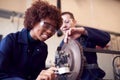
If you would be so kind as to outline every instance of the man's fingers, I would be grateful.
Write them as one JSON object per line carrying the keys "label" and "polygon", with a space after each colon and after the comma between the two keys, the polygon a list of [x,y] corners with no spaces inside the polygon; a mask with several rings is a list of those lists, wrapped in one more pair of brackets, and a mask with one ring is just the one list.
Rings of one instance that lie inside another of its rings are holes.
{"label": "man's fingers", "polygon": [[72,29],[71,27],[68,31],[68,35],[71,35]]}
{"label": "man's fingers", "polygon": [[64,38],[64,42],[67,43],[68,41],[68,36],[69,32],[67,31]]}

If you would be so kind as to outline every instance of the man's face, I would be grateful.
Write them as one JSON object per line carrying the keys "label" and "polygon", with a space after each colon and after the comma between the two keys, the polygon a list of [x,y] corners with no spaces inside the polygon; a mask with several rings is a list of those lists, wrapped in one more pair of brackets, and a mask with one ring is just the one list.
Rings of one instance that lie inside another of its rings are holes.
{"label": "man's face", "polygon": [[61,29],[64,34],[65,34],[67,30],[69,30],[71,28],[75,27],[76,21],[75,20],[71,18],[69,14],[64,14],[63,16],[62,14],[63,23],[60,29]]}
{"label": "man's face", "polygon": [[55,26],[56,28],[56,26],[54,21],[47,18],[40,21],[40,22],[35,25],[35,26],[31,31],[31,35],[33,39],[43,41],[47,40],[49,38],[55,34],[56,30]]}

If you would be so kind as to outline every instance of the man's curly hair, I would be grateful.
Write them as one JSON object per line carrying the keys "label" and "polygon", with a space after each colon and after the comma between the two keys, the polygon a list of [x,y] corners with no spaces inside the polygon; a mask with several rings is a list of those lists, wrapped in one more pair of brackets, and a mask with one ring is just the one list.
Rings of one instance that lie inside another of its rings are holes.
{"label": "man's curly hair", "polygon": [[38,0],[39,1],[35,1],[37,2],[33,3],[31,7],[27,9],[26,13],[25,11],[24,25],[27,29],[31,30],[34,26],[35,24],[41,21],[41,19],[49,18],[49,19],[53,20],[56,24],[55,28],[58,30],[60,27],[62,23],[61,12],[58,8],[57,10],[57,7],[48,3],[47,1]]}

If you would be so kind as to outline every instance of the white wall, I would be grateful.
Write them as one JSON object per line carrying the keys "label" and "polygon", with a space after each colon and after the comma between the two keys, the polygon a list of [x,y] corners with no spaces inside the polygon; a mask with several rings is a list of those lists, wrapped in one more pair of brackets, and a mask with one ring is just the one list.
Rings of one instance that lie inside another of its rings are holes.
{"label": "white wall", "polygon": [[12,23],[11,19],[8,19],[0,18],[0,34],[2,34],[4,38],[7,34],[8,34],[12,32],[15,32],[22,29],[23,27],[22,23],[23,25],[22,21],[23,23],[23,19],[20,19],[16,17],[15,16],[13,21]]}
{"label": "white wall", "polygon": [[116,32],[120,32],[120,27],[119,23],[120,19],[120,1],[118,0],[61,0],[62,4],[62,11],[69,11],[73,12],[79,24],[87,25],[93,27],[102,29]]}

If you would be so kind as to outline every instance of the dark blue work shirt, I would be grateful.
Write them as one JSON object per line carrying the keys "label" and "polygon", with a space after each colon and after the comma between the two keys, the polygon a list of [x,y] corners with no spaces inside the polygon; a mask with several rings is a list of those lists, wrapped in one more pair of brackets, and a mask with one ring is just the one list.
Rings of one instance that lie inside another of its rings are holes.
{"label": "dark blue work shirt", "polygon": [[47,50],[47,46],[44,42],[38,41],[32,42],[34,43],[29,43],[28,38],[28,30],[24,28],[23,30],[18,32],[9,34],[1,41],[0,46],[0,79],[6,78],[9,77],[19,77],[23,78],[27,80],[29,79],[30,80],[37,78],[38,75],[42,69],[45,69],[45,63],[47,56],[48,52]]}
{"label": "dark blue work shirt", "polygon": [[[103,47],[107,46],[106,45],[110,40],[110,35],[108,33],[101,30],[96,29],[88,27],[84,27],[87,31],[88,34],[86,35],[82,35],[77,39],[76,40],[83,46],[81,47],[88,48],[96,48],[96,45]],[[97,64],[97,57],[96,52],[85,52],[84,50],[83,54],[84,52],[84,55],[86,58],[88,64]],[[83,70],[83,72],[82,76],[83,76],[85,77],[80,80],[94,80],[94,79],[90,77],[86,78],[89,73],[88,69],[87,71],[85,70]],[[99,73],[97,69],[96,71],[95,69],[94,74],[99,74],[100,70],[99,69]],[[60,45],[61,46],[64,44],[63,39]]]}
{"label": "dark blue work shirt", "polygon": [[[105,47],[106,45],[110,40],[110,35],[106,32],[100,30],[87,27],[84,27],[87,31],[88,34],[86,35],[82,35],[78,38],[76,40],[85,48],[96,48],[96,44],[98,46]],[[97,63],[97,57],[95,52],[84,52],[85,58],[86,56],[87,62],[88,64]],[[63,39],[62,42],[61,41],[60,45],[61,47],[64,43]]]}

